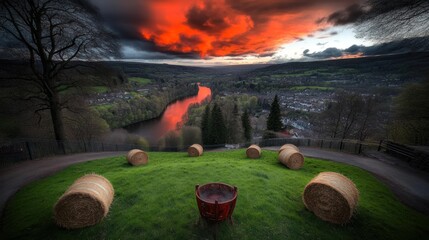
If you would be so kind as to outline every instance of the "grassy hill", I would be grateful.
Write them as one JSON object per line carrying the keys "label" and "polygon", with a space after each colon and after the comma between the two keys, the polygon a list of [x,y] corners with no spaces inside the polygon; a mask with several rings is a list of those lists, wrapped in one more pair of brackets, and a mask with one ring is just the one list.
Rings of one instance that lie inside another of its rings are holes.
{"label": "grassy hill", "polygon": [[[217,239],[424,239],[429,232],[429,218],[406,207],[396,200],[390,191],[370,174],[355,167],[317,159],[307,158],[304,167],[297,171],[290,170],[277,162],[275,151],[264,151],[261,159],[255,160],[246,159],[243,149],[223,152],[208,152],[198,158],[190,158],[184,153],[149,153],[149,165],[131,168],[126,162],[125,157],[118,157],[84,163],[72,166],[52,176],[29,185],[17,193],[7,206],[2,223],[1,233],[2,239],[202,239],[213,239],[214,227],[197,223],[199,216],[194,193],[195,185],[210,182],[224,182],[238,187],[237,204],[233,215],[234,225],[230,225],[226,222],[218,224]],[[55,202],[73,181],[84,174],[93,172],[103,175],[111,181],[115,189],[115,198],[107,218],[101,223],[95,226],[79,230],[69,231],[56,227],[52,219],[52,209]],[[304,187],[320,171],[333,171],[342,173],[354,181],[361,194],[356,214],[346,226],[338,226],[322,221],[305,208],[301,198]]]}
{"label": "grassy hill", "polygon": [[281,64],[277,64],[255,70],[254,72],[272,74],[278,72],[286,72],[317,69],[333,69],[359,70],[359,72],[378,73],[393,73],[409,75],[420,74],[415,72],[416,69],[425,72],[429,71],[429,52],[418,52],[416,53],[412,53],[389,55],[375,56],[358,58],[326,60],[321,61],[301,62],[293,62]]}

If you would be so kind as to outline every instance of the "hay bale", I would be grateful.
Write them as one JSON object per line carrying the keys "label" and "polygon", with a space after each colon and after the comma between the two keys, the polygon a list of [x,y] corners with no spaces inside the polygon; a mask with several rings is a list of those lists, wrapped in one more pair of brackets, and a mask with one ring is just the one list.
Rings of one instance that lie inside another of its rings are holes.
{"label": "hay bale", "polygon": [[279,155],[280,153],[280,152],[287,148],[291,148],[299,152],[300,152],[299,148],[292,144],[284,144],[283,147],[282,145],[278,151]]}
{"label": "hay bale", "polygon": [[253,159],[260,158],[261,154],[261,148],[259,146],[252,144],[254,145],[249,146],[246,151],[246,153],[247,157]]}
{"label": "hay bale", "polygon": [[286,148],[279,153],[278,158],[279,161],[286,166],[291,169],[298,169],[302,167],[304,163],[304,157],[301,153],[294,149],[290,147]]}
{"label": "hay bale", "polygon": [[76,229],[94,225],[98,223],[107,215],[114,196],[114,189],[110,182],[105,178],[99,175],[93,174],[89,174],[77,179],[58,200],[54,207],[54,219],[56,224],[61,227],[68,229]]}
{"label": "hay bale", "polygon": [[148,163],[148,156],[144,151],[137,149],[132,149],[134,150],[130,150],[127,155],[127,159],[128,163],[134,166],[143,165]]}
{"label": "hay bale", "polygon": [[203,147],[199,144],[195,144],[191,145],[188,149],[188,155],[191,157],[197,157],[202,155],[203,153]]}
{"label": "hay bale", "polygon": [[312,179],[305,187],[303,195],[303,200],[305,207],[322,220],[337,224],[343,224],[348,222],[352,216],[358,203],[359,197],[359,192],[354,183],[348,178],[341,174],[333,172],[322,172]]}

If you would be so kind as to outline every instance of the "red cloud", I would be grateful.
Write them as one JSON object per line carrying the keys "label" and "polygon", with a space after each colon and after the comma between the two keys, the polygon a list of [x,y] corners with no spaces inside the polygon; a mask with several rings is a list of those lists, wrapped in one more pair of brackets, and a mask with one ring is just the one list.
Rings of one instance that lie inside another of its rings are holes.
{"label": "red cloud", "polygon": [[149,20],[139,27],[139,32],[144,39],[153,43],[162,51],[181,53],[196,53],[202,56],[234,56],[246,54],[261,54],[275,50],[282,44],[307,35],[322,27],[315,22],[320,19],[356,1],[352,0],[343,1],[335,0],[322,1],[318,0],[191,0],[184,1],[175,0],[152,0],[146,2],[145,12],[150,12]]}

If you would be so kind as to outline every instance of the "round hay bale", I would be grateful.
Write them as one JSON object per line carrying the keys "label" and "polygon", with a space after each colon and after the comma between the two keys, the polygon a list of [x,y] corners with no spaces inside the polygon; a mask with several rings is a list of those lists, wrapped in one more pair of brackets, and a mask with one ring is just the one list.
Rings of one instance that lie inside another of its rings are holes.
{"label": "round hay bale", "polygon": [[59,199],[54,206],[54,221],[59,226],[68,229],[76,229],[94,225],[98,223],[107,215],[114,196],[114,189],[110,182],[105,178],[99,175],[93,174],[88,174],[76,180]]}
{"label": "round hay bale", "polygon": [[253,159],[260,158],[261,154],[261,148],[259,146],[252,144],[254,145],[249,146],[246,151],[246,153],[247,157]]}
{"label": "round hay bale", "polygon": [[203,153],[203,147],[199,144],[195,144],[191,145],[188,149],[188,155],[191,157],[197,157],[202,155]]}
{"label": "round hay bale", "polygon": [[130,150],[127,155],[127,159],[128,163],[134,166],[143,165],[148,163],[148,156],[144,151],[137,149],[132,149],[134,150]]}
{"label": "round hay bale", "polygon": [[303,195],[303,200],[305,207],[322,220],[337,224],[343,224],[348,222],[352,216],[358,203],[359,197],[359,192],[354,183],[348,178],[341,174],[333,172],[322,172],[312,179],[305,187]]}
{"label": "round hay bale", "polygon": [[303,155],[295,149],[289,147],[284,149],[279,153],[279,155],[278,159],[282,164],[291,169],[300,169],[304,164],[304,155]]}
{"label": "round hay bale", "polygon": [[292,169],[298,169],[302,167],[304,163],[304,157],[301,153],[296,150],[292,148],[288,147],[281,151],[279,155],[278,156],[278,160],[283,164],[289,168]]}
{"label": "round hay bale", "polygon": [[287,148],[291,148],[299,152],[299,148],[292,144],[285,144],[283,145],[282,145],[278,151],[278,153],[282,152],[283,150]]}

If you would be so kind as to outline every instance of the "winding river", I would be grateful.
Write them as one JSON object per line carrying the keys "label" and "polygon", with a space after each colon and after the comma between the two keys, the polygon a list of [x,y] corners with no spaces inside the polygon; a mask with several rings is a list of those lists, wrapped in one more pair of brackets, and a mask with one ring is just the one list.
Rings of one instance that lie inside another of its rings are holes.
{"label": "winding river", "polygon": [[160,118],[155,119],[141,122],[130,127],[128,129],[129,132],[140,135],[144,137],[151,142],[154,143],[162,137],[169,131],[178,131],[183,126],[187,119],[187,112],[190,107],[195,104],[200,104],[211,97],[211,89],[207,87],[201,86],[199,84],[199,90],[197,95],[173,102],[174,103],[169,104]]}

